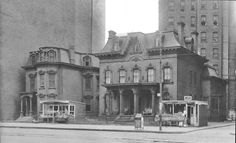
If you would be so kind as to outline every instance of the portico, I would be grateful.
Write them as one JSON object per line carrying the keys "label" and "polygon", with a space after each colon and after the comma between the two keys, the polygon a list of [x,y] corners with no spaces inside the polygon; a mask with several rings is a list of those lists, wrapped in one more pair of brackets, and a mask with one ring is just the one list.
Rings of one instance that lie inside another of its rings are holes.
{"label": "portico", "polygon": [[20,113],[20,117],[27,116],[32,116],[33,112],[33,103],[35,92],[21,92],[20,95],[21,104],[20,108],[21,106]]}
{"label": "portico", "polygon": [[126,115],[134,115],[137,113],[143,113],[147,112],[147,114],[151,114],[153,115],[157,113],[158,111],[159,100],[157,96],[156,96],[159,91],[159,83],[125,83],[121,84],[106,84],[102,85],[106,88],[107,92],[104,96],[105,109],[104,109],[106,114],[109,115],[113,114]]}

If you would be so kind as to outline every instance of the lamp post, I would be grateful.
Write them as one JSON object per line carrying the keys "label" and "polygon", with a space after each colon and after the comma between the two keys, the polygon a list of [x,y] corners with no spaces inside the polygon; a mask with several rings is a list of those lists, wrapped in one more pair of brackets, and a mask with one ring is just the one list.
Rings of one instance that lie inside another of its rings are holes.
{"label": "lamp post", "polygon": [[159,91],[160,91],[159,98],[159,130],[162,131],[162,43],[160,46],[160,55],[159,53],[160,59],[160,76]]}

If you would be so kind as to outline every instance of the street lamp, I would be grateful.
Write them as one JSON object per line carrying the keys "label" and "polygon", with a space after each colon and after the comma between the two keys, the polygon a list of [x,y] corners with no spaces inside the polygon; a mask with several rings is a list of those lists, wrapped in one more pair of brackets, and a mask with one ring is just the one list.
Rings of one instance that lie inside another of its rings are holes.
{"label": "street lamp", "polygon": [[162,131],[162,34],[160,37],[160,47],[159,45],[160,49],[160,55],[159,53],[160,59],[160,79],[159,88],[160,92],[159,97],[159,130]]}

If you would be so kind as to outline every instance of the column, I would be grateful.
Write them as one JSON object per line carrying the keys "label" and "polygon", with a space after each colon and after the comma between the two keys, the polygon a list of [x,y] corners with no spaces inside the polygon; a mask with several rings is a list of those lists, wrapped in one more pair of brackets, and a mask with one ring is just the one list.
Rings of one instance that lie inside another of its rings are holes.
{"label": "column", "polygon": [[29,109],[30,107],[29,111],[29,115],[32,116],[32,96],[30,96],[29,100],[30,98],[30,104],[29,107],[30,105]]}
{"label": "column", "polygon": [[156,114],[155,113],[155,90],[153,89],[151,89],[152,99],[152,115]]}
{"label": "column", "polygon": [[23,117],[23,98],[21,96],[21,106],[20,117]]}
{"label": "column", "polygon": [[138,99],[137,90],[138,89],[134,88],[131,90],[133,91],[134,99],[134,116],[137,112],[138,114]]}
{"label": "column", "polygon": [[122,115],[123,113],[123,89],[119,89],[119,93],[120,101],[120,108],[119,106],[120,110],[119,108],[119,114]]}
{"label": "column", "polygon": [[28,116],[29,114],[29,106],[28,108],[29,104],[28,106],[28,99],[26,95],[25,100],[25,116]]}

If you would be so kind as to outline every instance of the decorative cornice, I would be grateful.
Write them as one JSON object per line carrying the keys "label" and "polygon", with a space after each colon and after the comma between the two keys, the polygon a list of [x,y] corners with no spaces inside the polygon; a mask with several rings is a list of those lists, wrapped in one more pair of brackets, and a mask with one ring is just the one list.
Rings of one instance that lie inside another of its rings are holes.
{"label": "decorative cornice", "polygon": [[87,66],[82,66],[68,63],[60,62],[40,62],[38,63],[34,64],[36,65],[25,66],[21,67],[25,69],[25,70],[30,69],[36,69],[38,67],[47,65],[48,67],[48,65],[59,66],[64,66],[77,69],[80,70],[89,70],[97,72],[99,71],[99,67]]}

